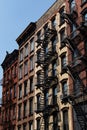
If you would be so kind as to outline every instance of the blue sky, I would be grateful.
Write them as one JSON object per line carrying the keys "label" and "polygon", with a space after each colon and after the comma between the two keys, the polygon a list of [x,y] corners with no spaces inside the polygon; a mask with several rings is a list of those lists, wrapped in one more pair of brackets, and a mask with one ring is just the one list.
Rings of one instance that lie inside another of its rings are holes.
{"label": "blue sky", "polygon": [[[18,49],[18,46],[16,42],[16,39],[28,25],[30,22],[34,22],[38,20],[43,14],[56,0],[0,0],[0,66],[3,61],[6,55],[6,51],[8,51],[10,54],[14,49]],[[3,72],[1,66],[0,67],[0,80],[3,76]],[[0,89],[0,98],[1,96],[1,92],[2,94],[1,90],[1,86]]]}

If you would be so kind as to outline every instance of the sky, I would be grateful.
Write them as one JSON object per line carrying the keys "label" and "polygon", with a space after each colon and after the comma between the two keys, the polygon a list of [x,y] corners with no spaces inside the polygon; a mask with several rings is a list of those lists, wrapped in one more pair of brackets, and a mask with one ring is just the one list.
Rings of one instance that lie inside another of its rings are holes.
{"label": "sky", "polygon": [[[1,65],[1,64],[3,61],[6,55],[6,51],[8,51],[10,54],[14,49],[18,49],[18,46],[16,42],[17,37],[18,37],[29,24],[30,22],[34,22],[38,20],[47,10],[56,0],[0,0],[0,79],[2,79],[3,75],[3,71]],[[0,85],[0,99],[2,95],[2,88]]]}

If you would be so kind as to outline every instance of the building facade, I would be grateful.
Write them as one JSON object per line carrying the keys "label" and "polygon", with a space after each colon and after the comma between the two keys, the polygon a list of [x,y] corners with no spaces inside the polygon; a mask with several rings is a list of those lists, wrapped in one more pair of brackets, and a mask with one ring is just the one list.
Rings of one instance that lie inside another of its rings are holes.
{"label": "building facade", "polygon": [[[16,40],[19,47],[19,55],[16,55],[18,59],[17,74],[17,84],[16,117],[15,127],[14,130],[73,130],[87,130],[87,71],[87,37],[86,39],[87,33],[87,0],[80,0],[79,2],[76,0],[56,0],[54,4],[35,22],[31,22],[27,27],[20,35]],[[6,58],[2,65],[4,72],[4,79],[5,77],[5,73],[7,73],[7,66],[5,66],[7,63]],[[12,107],[8,110],[4,105],[3,110],[3,119],[5,119],[4,111],[11,111]],[[3,101],[5,96],[4,96],[7,91],[3,84]],[[7,130],[11,128],[4,128]],[[9,59],[8,62],[9,64]]]}
{"label": "building facade", "polygon": [[3,72],[3,82],[2,97],[2,107],[1,111],[2,115],[1,113],[2,121],[2,130],[14,130],[16,129],[17,113],[17,91],[18,75],[18,50],[14,50],[13,52],[9,54],[7,51],[7,54],[2,64]]}

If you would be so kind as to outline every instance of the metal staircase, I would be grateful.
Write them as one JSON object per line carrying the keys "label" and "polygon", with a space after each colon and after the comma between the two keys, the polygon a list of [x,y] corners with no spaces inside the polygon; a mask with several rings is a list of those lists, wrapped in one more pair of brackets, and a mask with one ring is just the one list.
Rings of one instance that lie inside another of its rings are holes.
{"label": "metal staircase", "polygon": [[[76,113],[77,119],[80,125],[81,129],[82,130],[87,130],[87,119],[85,111],[82,108],[81,103],[86,101],[82,100],[81,101],[81,97],[84,97],[84,91],[86,87],[87,89],[86,83],[85,85],[84,80],[82,76],[81,77],[81,73],[87,71],[87,55],[85,51],[84,45],[83,44],[83,48],[79,47],[80,43],[87,37],[87,22],[81,21],[83,22],[77,22],[79,18],[78,19],[78,14],[77,10],[75,10],[73,11],[68,14],[69,13],[64,13],[63,16],[65,19],[67,23],[74,24],[76,26],[76,30],[75,31],[70,33],[68,37],[67,35],[63,41],[65,45],[69,48],[71,53],[69,58],[69,55],[68,58],[68,63],[66,67],[66,73],[68,73],[73,80],[73,87],[71,92],[70,90],[68,94],[65,98],[64,94],[62,98],[62,103],[66,103],[69,102],[72,106],[74,110]],[[70,58],[73,54],[75,51],[75,50],[77,51],[77,55],[74,59]],[[86,77],[85,76],[85,80],[87,80]]]}
{"label": "metal staircase", "polygon": [[87,119],[83,110],[79,104],[74,103],[73,105],[72,105],[76,113],[77,119],[79,123],[82,130],[87,130]]}
{"label": "metal staircase", "polygon": [[[57,60],[58,56],[57,52],[56,51],[55,49],[54,51],[54,45],[53,45],[51,40],[55,35],[56,37],[57,32],[55,28],[48,28],[44,33],[44,38],[42,39],[37,39],[38,44],[37,49],[37,67],[38,65],[41,69],[40,68],[37,72],[37,83],[36,85],[41,91],[40,97],[40,101],[41,102],[37,103],[37,108],[36,113],[40,114],[42,118],[40,119],[42,119],[41,123],[40,130],[42,130],[46,129],[45,119],[46,117],[48,118],[52,112],[52,109],[55,109],[56,112],[55,105],[58,106],[55,104],[52,103],[54,102],[49,103],[50,99],[49,101],[45,101],[48,100],[45,96],[45,92],[46,92],[52,87],[58,83],[57,76],[52,74],[52,68],[50,74],[48,74],[47,68],[49,68],[49,65],[55,60]],[[49,42],[51,43],[49,46]]]}

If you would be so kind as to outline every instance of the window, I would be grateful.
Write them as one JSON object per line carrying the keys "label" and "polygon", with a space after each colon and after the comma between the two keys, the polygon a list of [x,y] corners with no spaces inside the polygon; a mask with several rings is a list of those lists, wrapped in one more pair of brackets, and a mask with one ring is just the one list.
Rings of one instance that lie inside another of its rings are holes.
{"label": "window", "polygon": [[57,104],[57,87],[54,87],[53,90],[53,104]]}
{"label": "window", "polygon": [[64,23],[64,19],[63,15],[64,11],[64,7],[62,8],[61,8],[59,12],[60,12],[60,25]]}
{"label": "window", "polygon": [[19,85],[19,98],[22,98],[22,85]]}
{"label": "window", "polygon": [[[37,34],[37,41],[41,40],[39,39],[41,39],[41,32],[40,30]],[[37,43],[37,47],[39,44],[39,42],[38,42]]]}
{"label": "window", "polygon": [[16,77],[17,76],[18,68],[17,64],[15,64],[14,69],[14,77]]}
{"label": "window", "polygon": [[[54,114],[53,117],[53,130],[58,130],[58,119],[57,114]],[[64,128],[64,130],[65,130],[65,129]]]}
{"label": "window", "polygon": [[23,60],[23,49],[21,49],[19,55],[20,60],[19,58],[20,62]]}
{"label": "window", "polygon": [[37,130],[40,130],[40,118],[38,118],[37,121]]}
{"label": "window", "polygon": [[21,126],[18,126],[18,130],[21,130]]}
{"label": "window", "polygon": [[18,107],[18,120],[20,120],[22,116],[21,114],[23,114],[21,112],[22,108],[21,110],[22,106],[21,103]]}
{"label": "window", "polygon": [[75,0],[71,0],[70,5],[71,12],[74,10],[76,5]]}
{"label": "window", "polygon": [[[45,74],[45,77],[48,77],[48,68],[47,66],[44,70],[44,74],[43,75]],[[43,77],[44,79],[44,76]]]}
{"label": "window", "polygon": [[87,0],[82,0],[82,4],[86,2],[87,2]]}
{"label": "window", "polygon": [[83,18],[86,23],[87,21],[87,11],[83,14]]}
{"label": "window", "polygon": [[13,110],[13,120],[16,119],[16,105],[14,103]]}
{"label": "window", "polygon": [[58,36],[56,36],[52,38],[52,49],[54,53],[56,50],[57,37]]}
{"label": "window", "polygon": [[60,37],[61,47],[65,46],[64,45],[63,41],[65,37],[65,29],[62,29],[60,32]]}
{"label": "window", "polygon": [[69,130],[69,126],[68,121],[69,123],[68,118],[68,112],[69,111],[65,110],[63,112],[63,129],[65,130]]}
{"label": "window", "polygon": [[24,64],[24,75],[28,74],[28,62],[27,60]]}
{"label": "window", "polygon": [[29,101],[29,114],[32,115],[33,113],[33,99],[32,97]]}
{"label": "window", "polygon": [[45,125],[45,130],[49,130],[49,117],[48,117],[44,119]]}
{"label": "window", "polygon": [[27,102],[24,102],[24,119],[27,115]]}
{"label": "window", "polygon": [[34,51],[34,39],[33,37],[30,41],[30,52]]}
{"label": "window", "polygon": [[12,119],[13,114],[12,111],[12,106],[10,106],[10,116],[9,117],[11,121]]}
{"label": "window", "polygon": [[30,122],[29,123],[29,130],[33,130],[33,121],[32,121]]}
{"label": "window", "polygon": [[52,20],[51,19],[51,24],[52,28],[55,28],[56,26],[56,20],[54,16]]}
{"label": "window", "polygon": [[19,68],[19,79],[23,78],[22,77],[22,73],[23,75],[22,71],[23,73],[23,66],[22,64]]}
{"label": "window", "polygon": [[48,52],[48,43],[45,47],[45,54],[49,53]]}
{"label": "window", "polygon": [[63,72],[66,68],[66,55],[62,55],[61,60],[61,71]]}
{"label": "window", "polygon": [[45,24],[44,29],[44,34],[48,29],[48,24]]}
{"label": "window", "polygon": [[12,90],[14,89],[10,88],[10,99],[12,99]]}
{"label": "window", "polygon": [[52,64],[52,75],[55,76],[56,76],[56,62],[55,60]]}
{"label": "window", "polygon": [[23,125],[23,130],[27,130],[27,127],[26,126],[28,125],[24,124]]}
{"label": "window", "polygon": [[28,95],[27,94],[27,87],[28,89],[27,85],[27,81],[25,81],[24,84],[24,96]]}
{"label": "window", "polygon": [[15,99],[17,95],[16,90],[17,84],[15,84],[14,87],[14,97]]}
{"label": "window", "polygon": [[86,55],[87,53],[87,39],[84,43],[85,53]]}
{"label": "window", "polygon": [[40,108],[40,95],[37,95],[37,110],[41,109]]}
{"label": "window", "polygon": [[43,81],[40,81],[40,73],[37,73],[37,84],[39,84]]}
{"label": "window", "polygon": [[29,50],[28,49],[28,42],[25,46],[25,57],[29,56],[28,55]]}
{"label": "window", "polygon": [[45,106],[48,106],[48,92],[45,92]]}
{"label": "window", "polygon": [[34,68],[34,59],[33,55],[30,59],[30,70],[31,72]]}
{"label": "window", "polygon": [[9,99],[9,91],[7,89],[6,94],[6,101],[10,100]]}
{"label": "window", "polygon": [[72,37],[75,37],[77,34],[76,27],[75,23],[74,25],[73,23],[71,27]]}
{"label": "window", "polygon": [[33,92],[34,87],[33,82],[33,77],[31,77],[30,80],[30,92]]}
{"label": "window", "polygon": [[62,87],[63,95],[66,96],[68,95],[68,90],[67,81],[63,81],[62,83]]}
{"label": "window", "polygon": [[40,59],[40,51],[41,50],[37,51],[37,63]]}

